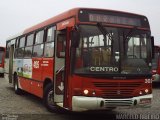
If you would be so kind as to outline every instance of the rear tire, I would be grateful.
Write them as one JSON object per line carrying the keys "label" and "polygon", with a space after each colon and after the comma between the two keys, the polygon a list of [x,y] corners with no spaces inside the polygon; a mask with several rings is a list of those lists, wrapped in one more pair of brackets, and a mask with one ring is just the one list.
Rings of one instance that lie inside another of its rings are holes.
{"label": "rear tire", "polygon": [[47,86],[46,84],[46,88],[45,86],[44,91],[43,101],[47,109],[51,112],[56,112],[57,111],[57,107],[55,103],[54,102],[54,91],[53,86],[50,82]]}
{"label": "rear tire", "polygon": [[18,81],[18,76],[16,75],[14,75],[14,88],[15,94],[16,94],[20,95],[22,92],[23,91],[19,88]]}

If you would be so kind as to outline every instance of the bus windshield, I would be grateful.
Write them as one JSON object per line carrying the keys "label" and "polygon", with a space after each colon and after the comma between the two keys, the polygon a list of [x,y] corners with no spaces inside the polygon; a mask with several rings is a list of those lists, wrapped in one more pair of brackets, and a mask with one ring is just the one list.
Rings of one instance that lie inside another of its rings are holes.
{"label": "bus windshield", "polygon": [[96,25],[80,25],[80,39],[78,47],[74,49],[75,53],[73,58],[74,63],[73,67],[74,73],[79,74],[104,74],[102,75],[117,74],[148,74],[150,73],[151,65],[151,60],[150,51],[148,50],[150,47],[150,43],[149,41],[150,37],[150,32],[136,29],[120,28],[112,27],[108,27]]}

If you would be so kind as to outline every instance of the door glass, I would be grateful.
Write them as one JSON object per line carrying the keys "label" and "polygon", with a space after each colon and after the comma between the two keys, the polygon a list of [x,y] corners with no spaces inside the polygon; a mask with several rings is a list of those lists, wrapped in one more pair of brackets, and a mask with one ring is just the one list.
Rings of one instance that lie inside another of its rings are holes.
{"label": "door glass", "polygon": [[57,57],[65,57],[65,51],[66,43],[66,39],[65,34],[59,34],[57,37]]}

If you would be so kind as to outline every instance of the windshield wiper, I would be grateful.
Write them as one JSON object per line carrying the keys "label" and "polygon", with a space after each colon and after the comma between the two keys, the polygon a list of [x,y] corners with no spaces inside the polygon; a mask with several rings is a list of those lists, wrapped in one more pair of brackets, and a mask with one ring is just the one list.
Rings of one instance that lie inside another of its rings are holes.
{"label": "windshield wiper", "polygon": [[134,27],[134,29],[133,27],[125,37],[125,41],[129,40],[130,38],[137,29],[137,27]]}
{"label": "windshield wiper", "polygon": [[105,37],[107,33],[108,33],[106,29],[103,27],[102,23],[97,23],[97,25],[99,29],[102,33]]}
{"label": "windshield wiper", "polygon": [[97,23],[97,25],[99,29],[102,33],[104,37],[104,45],[106,48],[107,44],[107,40],[106,35],[108,34],[107,30],[103,27],[102,23]]}

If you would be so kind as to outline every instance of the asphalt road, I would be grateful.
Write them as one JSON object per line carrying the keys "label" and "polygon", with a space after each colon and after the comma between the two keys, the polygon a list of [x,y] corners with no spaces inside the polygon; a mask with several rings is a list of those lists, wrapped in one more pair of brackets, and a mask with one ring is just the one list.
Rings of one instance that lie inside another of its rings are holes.
{"label": "asphalt road", "polygon": [[0,78],[0,119],[5,120],[110,120],[119,119],[124,120],[128,119],[137,120],[152,120],[150,119],[159,120],[160,118],[160,85],[154,85],[153,92],[153,96],[152,107],[150,108],[142,108],[130,109],[118,108],[113,111],[94,111],[79,113],[72,112],[54,113],[48,112],[45,107],[44,107],[41,99],[30,94],[26,93],[22,95],[18,95],[14,94],[13,86],[12,88],[8,83],[8,81],[3,78]]}

